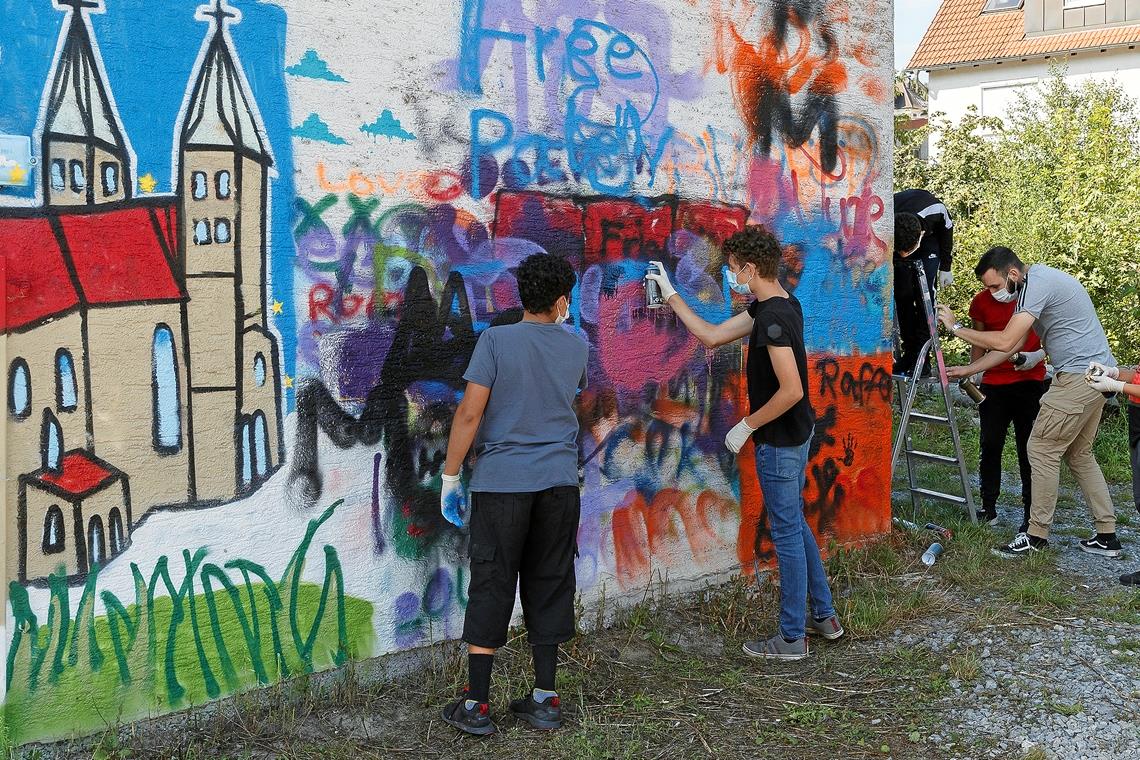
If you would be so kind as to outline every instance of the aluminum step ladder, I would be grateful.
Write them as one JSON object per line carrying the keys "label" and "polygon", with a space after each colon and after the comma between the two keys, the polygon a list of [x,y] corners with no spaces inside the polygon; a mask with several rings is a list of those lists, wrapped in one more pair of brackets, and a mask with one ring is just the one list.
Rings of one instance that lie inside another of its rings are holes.
{"label": "aluminum step ladder", "polygon": [[[905,453],[909,489],[912,506],[912,517],[916,514],[918,497],[939,500],[965,507],[971,522],[977,522],[972,493],[958,429],[953,412],[953,403],[943,353],[939,342],[937,321],[922,262],[917,260],[913,265],[918,287],[922,295],[931,338],[924,344],[911,376],[894,375],[896,395],[900,405],[900,419],[893,446],[891,466],[892,483],[901,454]],[[918,486],[916,468],[920,464],[934,464],[957,467],[963,492],[960,496]],[[926,425],[944,426],[949,428],[953,444],[954,457],[914,449],[910,425],[917,422]],[[943,402],[944,415],[922,413],[915,410],[919,386],[939,386]],[[932,350],[936,361],[935,373],[929,378],[920,377]]]}

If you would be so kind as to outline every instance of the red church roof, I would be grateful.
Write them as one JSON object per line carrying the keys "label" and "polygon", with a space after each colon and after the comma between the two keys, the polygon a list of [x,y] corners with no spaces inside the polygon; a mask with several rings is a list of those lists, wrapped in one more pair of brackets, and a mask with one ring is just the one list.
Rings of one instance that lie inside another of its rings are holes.
{"label": "red church roof", "polygon": [[133,204],[124,208],[93,213],[56,210],[31,212],[36,216],[0,218],[0,252],[7,266],[5,332],[14,331],[66,312],[78,304],[107,305],[179,300],[186,297],[175,273],[177,229],[175,205]]}
{"label": "red church roof", "polygon": [[83,450],[78,449],[67,453],[61,459],[60,473],[42,469],[31,475],[33,480],[53,486],[75,497],[82,497],[100,489],[108,482],[119,477],[122,473],[112,466]]}
{"label": "red church roof", "polygon": [[79,303],[79,297],[72,284],[63,255],[47,218],[14,219],[0,218],[0,253],[6,266],[4,332],[12,331],[54,315],[65,313]]}

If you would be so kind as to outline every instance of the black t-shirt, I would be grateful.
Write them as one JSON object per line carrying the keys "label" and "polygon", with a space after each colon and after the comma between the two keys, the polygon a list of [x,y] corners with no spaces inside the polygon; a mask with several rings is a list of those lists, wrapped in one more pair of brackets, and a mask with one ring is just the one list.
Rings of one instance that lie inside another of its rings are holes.
{"label": "black t-shirt", "polygon": [[755,319],[750,340],[746,372],[751,413],[757,411],[774,396],[779,387],[779,380],[773,368],[768,346],[792,347],[804,395],[794,406],[779,417],[757,430],[753,435],[754,442],[783,447],[803,445],[808,439],[814,426],[814,412],[808,399],[807,362],[803,336],[804,330],[802,306],[793,295],[786,297],[774,297],[751,303],[747,311]]}

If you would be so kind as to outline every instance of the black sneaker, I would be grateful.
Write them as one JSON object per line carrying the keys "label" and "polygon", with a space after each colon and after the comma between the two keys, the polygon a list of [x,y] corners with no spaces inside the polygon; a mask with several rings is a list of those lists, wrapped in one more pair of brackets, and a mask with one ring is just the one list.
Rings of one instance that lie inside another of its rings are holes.
{"label": "black sneaker", "polygon": [[1014,558],[1020,558],[1041,551],[1047,547],[1049,541],[1023,533],[1018,533],[1010,543],[991,549],[991,553],[998,557],[1007,559]]}
{"label": "black sneaker", "polygon": [[1120,576],[1120,583],[1124,585],[1140,586],[1140,571]]}
{"label": "black sneaker", "polygon": [[998,522],[998,518],[995,509],[976,509],[975,513],[978,523],[985,524],[991,526],[996,526]]}
{"label": "black sneaker", "polygon": [[1122,547],[1115,533],[1103,534],[1098,533],[1095,537],[1085,540],[1079,541],[1080,549],[1088,553],[1094,554],[1111,558],[1119,558],[1122,553]]}
{"label": "black sneaker", "polygon": [[489,705],[485,703],[475,703],[468,710],[466,695],[445,706],[442,711],[442,718],[446,723],[463,732],[474,735],[483,736],[497,733],[497,728],[489,717]]}
{"label": "black sneaker", "polygon": [[562,724],[561,717],[560,698],[556,695],[548,697],[541,702],[535,702],[532,692],[525,697],[514,700],[510,703],[510,710],[518,718],[527,722],[533,727],[538,729],[549,730],[560,728]]}

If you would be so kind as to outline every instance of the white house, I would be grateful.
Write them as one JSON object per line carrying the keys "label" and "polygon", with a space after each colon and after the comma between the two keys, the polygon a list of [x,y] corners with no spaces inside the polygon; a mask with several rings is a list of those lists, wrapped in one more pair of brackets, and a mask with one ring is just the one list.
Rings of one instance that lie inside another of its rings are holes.
{"label": "white house", "polygon": [[[1133,99],[1140,97],[1140,0],[944,0],[910,62],[907,70],[928,72],[929,113],[943,112],[953,123],[960,119],[972,104],[982,115],[1003,118],[1020,90],[1048,78],[1051,65],[1064,64],[1068,80],[1074,84],[1089,78],[1116,79]],[[937,155],[937,136],[931,139],[931,155]]]}

